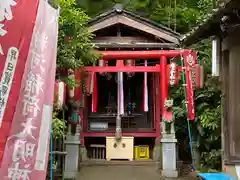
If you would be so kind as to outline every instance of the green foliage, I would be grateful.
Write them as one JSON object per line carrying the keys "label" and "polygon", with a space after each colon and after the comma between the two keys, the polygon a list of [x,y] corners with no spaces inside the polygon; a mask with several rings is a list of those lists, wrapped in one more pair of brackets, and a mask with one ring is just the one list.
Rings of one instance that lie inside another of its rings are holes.
{"label": "green foliage", "polygon": [[[92,64],[96,60],[96,56],[93,52],[94,46],[91,42],[93,38],[92,34],[87,27],[87,23],[89,19],[88,15],[84,11],[78,7],[74,0],[53,0],[53,6],[60,6],[59,29],[58,39],[57,64],[57,68],[70,69],[77,69],[83,67],[81,66]],[[59,112],[55,109],[53,113],[53,119],[52,123],[53,133],[56,138],[64,136],[65,131],[65,124],[64,119],[59,119]],[[68,77],[61,77],[62,80],[71,87],[75,86],[75,80]]]}
{"label": "green foliage", "polygon": [[94,45],[91,42],[93,37],[92,33],[88,30],[87,25],[89,18],[86,13],[84,13],[81,9],[77,7],[74,0],[60,0],[59,3],[61,10],[60,9],[59,28],[58,46],[57,63],[57,67],[60,68],[75,69],[87,64],[91,64],[95,60],[95,56],[93,52]]}
{"label": "green foliage", "polygon": [[[150,16],[150,18],[157,22],[174,29],[175,23],[176,25],[176,31],[182,33],[187,32],[191,27],[191,25],[194,25],[196,21],[197,16],[196,15],[198,10],[193,8],[189,8],[184,5],[180,5],[180,4],[173,8],[172,8],[168,6],[163,7],[161,6],[156,7],[152,12]],[[176,15],[176,19],[175,21],[175,17]],[[158,18],[161,17],[163,18]]]}
{"label": "green foliage", "polygon": [[60,111],[56,109],[54,109],[52,117],[52,125],[53,137],[56,138],[60,138],[64,136],[65,134],[65,127],[66,129],[64,119],[62,119],[58,118]]}

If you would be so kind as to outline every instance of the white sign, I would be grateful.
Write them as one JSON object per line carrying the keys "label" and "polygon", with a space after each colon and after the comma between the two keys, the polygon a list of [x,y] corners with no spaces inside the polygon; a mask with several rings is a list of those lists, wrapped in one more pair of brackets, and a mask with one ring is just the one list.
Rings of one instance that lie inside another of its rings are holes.
{"label": "white sign", "polygon": [[176,74],[177,68],[176,70],[177,67],[175,63],[171,63],[170,66],[170,82],[169,82],[171,86],[174,86],[176,80],[175,77],[176,79]]}
{"label": "white sign", "polygon": [[0,126],[1,128],[3,118],[7,103],[10,92],[15,71],[18,59],[19,53],[18,49],[14,47],[10,47],[12,48],[9,48],[6,60],[5,65],[0,83]]}
{"label": "white sign", "polygon": [[38,148],[36,154],[36,159],[34,167],[35,170],[42,171],[45,169],[46,160],[48,155],[48,141],[46,141],[46,135],[49,134],[51,126],[52,114],[52,106],[47,105],[43,105],[42,116],[40,131],[39,135]]}

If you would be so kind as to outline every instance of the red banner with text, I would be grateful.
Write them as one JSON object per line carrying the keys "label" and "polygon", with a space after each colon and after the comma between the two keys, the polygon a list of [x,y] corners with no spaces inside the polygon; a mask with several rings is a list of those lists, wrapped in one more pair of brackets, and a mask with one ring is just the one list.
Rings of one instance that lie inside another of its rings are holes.
{"label": "red banner with text", "polygon": [[185,72],[186,91],[186,98],[187,102],[186,102],[188,106],[188,120],[194,120],[195,118],[194,100],[193,84],[192,77],[192,68],[196,66],[196,53],[190,50],[189,51],[185,50],[183,53],[184,62]]}
{"label": "red banner with text", "polygon": [[[46,172],[48,164],[49,146],[49,139],[52,116],[52,109],[55,77],[58,28],[58,11],[50,6],[46,1],[41,0],[38,7],[37,16],[35,23],[28,55],[23,76],[21,82],[20,94],[16,105],[16,109],[14,114],[10,133],[6,143],[0,171],[0,179],[5,180],[28,180],[32,179],[37,180],[44,180],[46,177]],[[10,49],[10,53],[19,52],[14,48]],[[25,7],[30,8],[28,3]]]}
{"label": "red banner with text", "polygon": [[21,85],[21,81],[24,71],[30,43],[31,39],[37,12],[38,4],[38,0],[1,0],[0,3],[0,79],[0,135],[0,161],[1,163],[2,156],[7,138],[9,133],[14,113],[19,95]]}

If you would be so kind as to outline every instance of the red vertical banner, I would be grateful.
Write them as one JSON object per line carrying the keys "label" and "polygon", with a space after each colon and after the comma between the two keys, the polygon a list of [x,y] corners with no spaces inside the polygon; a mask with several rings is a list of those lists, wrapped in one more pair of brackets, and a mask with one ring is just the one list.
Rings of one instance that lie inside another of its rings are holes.
{"label": "red vertical banner", "polygon": [[74,98],[76,102],[78,101],[82,102],[81,101],[83,95],[80,93],[82,93],[81,88],[82,75],[82,71],[75,71],[75,83],[76,85],[74,91]]}
{"label": "red vertical banner", "polygon": [[[44,180],[46,177],[46,172],[48,164],[49,146],[49,139],[52,116],[52,111],[54,88],[56,65],[57,37],[58,35],[58,12],[54,9],[45,1],[41,0],[39,3],[35,25],[33,32],[30,46],[24,72],[21,82],[20,94],[16,105],[16,109],[14,114],[10,133],[6,143],[0,171],[0,178],[4,180],[15,180],[19,179],[24,180],[28,180],[32,179],[37,180]],[[29,4],[23,3],[23,7],[29,8]],[[22,12],[25,17],[27,16]]]}
{"label": "red vertical banner", "polygon": [[164,115],[165,111],[164,106],[165,100],[169,99],[168,98],[168,92],[167,75],[167,58],[164,56],[162,56],[160,60],[160,69],[161,67],[160,76],[160,86],[161,90],[160,88],[161,100],[161,105],[162,115]]}
{"label": "red vertical banner", "polygon": [[36,17],[38,4],[38,0],[1,0],[0,3],[0,133],[0,163],[4,149],[7,137],[9,133],[14,113],[20,90],[22,76],[24,72],[25,66],[26,61],[28,53],[33,30]]}
{"label": "red vertical banner", "polygon": [[186,98],[188,106],[188,120],[194,120],[195,118],[194,101],[193,85],[192,76],[192,71],[191,73],[192,68],[196,66],[196,53],[190,50],[189,51],[185,50],[183,52],[185,74],[186,92]]}
{"label": "red vertical banner", "polygon": [[97,85],[97,73],[94,73],[93,76],[93,83],[92,81],[93,85],[92,98],[92,107],[91,105],[92,109],[92,112],[95,112],[93,113],[97,112],[97,104],[98,96],[97,98],[98,93],[97,90],[98,92]]}

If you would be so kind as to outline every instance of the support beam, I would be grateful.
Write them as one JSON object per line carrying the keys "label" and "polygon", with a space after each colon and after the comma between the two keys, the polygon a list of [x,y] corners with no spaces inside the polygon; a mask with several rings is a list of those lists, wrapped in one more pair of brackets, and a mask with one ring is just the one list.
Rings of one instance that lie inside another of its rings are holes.
{"label": "support beam", "polygon": [[153,50],[149,51],[100,51],[96,52],[102,54],[104,59],[109,59],[107,60],[114,59],[156,59],[162,57],[160,56],[172,57],[176,57],[180,55],[180,50]]}
{"label": "support beam", "polygon": [[97,43],[93,43],[99,48],[105,48],[120,49],[118,48],[125,49],[138,49],[142,48],[142,49],[146,48],[165,49],[174,49],[178,46],[172,43],[163,43],[145,42],[128,43],[110,42],[95,42]]}
{"label": "support beam", "polygon": [[[156,137],[158,136],[156,132],[131,132],[133,133],[129,132],[122,132],[122,136],[126,136],[141,137]],[[115,132],[82,132],[82,135],[85,137],[102,137],[111,136],[115,136]]]}
{"label": "support beam", "polygon": [[94,66],[87,66],[89,67],[85,67],[86,71],[93,72],[159,72],[160,70],[160,68],[156,66],[147,66],[149,67],[141,66],[108,66],[104,67]]}
{"label": "support beam", "polygon": [[[107,66],[103,67],[95,66],[87,66],[83,68],[85,69],[80,69],[79,71],[96,72],[159,72],[161,71],[161,67],[158,66],[160,65],[155,65],[157,66],[147,66],[149,67],[141,66],[125,66],[120,68],[115,66]],[[66,70],[62,69],[57,69],[63,74],[67,74]],[[182,67],[180,66],[178,66],[178,70],[181,71],[182,71]]]}

